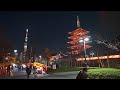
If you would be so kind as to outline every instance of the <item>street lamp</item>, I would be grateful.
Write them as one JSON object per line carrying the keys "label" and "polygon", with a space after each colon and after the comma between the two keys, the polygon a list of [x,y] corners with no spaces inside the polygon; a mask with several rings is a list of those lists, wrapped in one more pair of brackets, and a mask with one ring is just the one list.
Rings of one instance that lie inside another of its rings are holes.
{"label": "street lamp", "polygon": [[81,44],[83,41],[84,51],[84,56],[85,54],[84,58],[85,56],[85,61],[86,67],[87,69],[87,65],[86,56],[86,46],[85,48],[86,44],[86,41],[89,41],[89,38],[84,38],[79,41]]}
{"label": "street lamp", "polygon": [[17,53],[17,50],[14,50],[14,53]]}
{"label": "street lamp", "polygon": [[18,50],[14,50],[14,55],[17,59],[18,57]]}

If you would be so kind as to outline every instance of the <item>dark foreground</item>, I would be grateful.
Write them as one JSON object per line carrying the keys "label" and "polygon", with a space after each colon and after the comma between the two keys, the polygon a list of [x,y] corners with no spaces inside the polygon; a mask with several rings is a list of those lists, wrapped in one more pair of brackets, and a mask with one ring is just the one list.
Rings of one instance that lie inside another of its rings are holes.
{"label": "dark foreground", "polygon": [[[78,71],[74,71],[70,72],[62,72],[58,73],[46,74],[41,75],[43,74],[37,74],[37,77],[36,77],[32,74],[31,74],[29,79],[75,79],[78,73]],[[16,72],[15,71],[14,76],[8,77],[9,76],[2,77],[4,76],[0,76],[0,79],[27,79],[27,76],[25,71],[19,71],[21,72]]]}

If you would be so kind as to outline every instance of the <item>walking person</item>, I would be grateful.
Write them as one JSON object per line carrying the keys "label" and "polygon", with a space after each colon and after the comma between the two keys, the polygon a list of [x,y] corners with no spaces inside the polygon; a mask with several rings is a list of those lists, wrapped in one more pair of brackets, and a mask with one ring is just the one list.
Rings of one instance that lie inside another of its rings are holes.
{"label": "walking person", "polygon": [[88,77],[87,72],[87,68],[83,68],[82,72],[81,69],[76,78],[77,79],[87,79],[87,75]]}
{"label": "walking person", "polygon": [[31,74],[31,66],[29,65],[27,65],[26,70],[27,75],[27,79],[29,79],[29,75]]}
{"label": "walking person", "polygon": [[14,76],[13,75],[14,70],[13,72],[13,66],[11,66],[10,69],[10,76]]}
{"label": "walking person", "polygon": [[35,79],[37,76],[37,67],[35,65],[33,68],[34,72],[34,74],[33,72]]}
{"label": "walking person", "polygon": [[10,65],[8,65],[7,68],[7,74],[9,78],[10,75]]}

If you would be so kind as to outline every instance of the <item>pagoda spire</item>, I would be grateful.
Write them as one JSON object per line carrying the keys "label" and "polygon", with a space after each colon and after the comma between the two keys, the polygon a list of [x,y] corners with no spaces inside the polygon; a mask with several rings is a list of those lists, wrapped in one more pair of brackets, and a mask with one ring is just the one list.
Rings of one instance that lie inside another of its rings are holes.
{"label": "pagoda spire", "polygon": [[80,28],[80,23],[78,15],[77,18],[77,28]]}

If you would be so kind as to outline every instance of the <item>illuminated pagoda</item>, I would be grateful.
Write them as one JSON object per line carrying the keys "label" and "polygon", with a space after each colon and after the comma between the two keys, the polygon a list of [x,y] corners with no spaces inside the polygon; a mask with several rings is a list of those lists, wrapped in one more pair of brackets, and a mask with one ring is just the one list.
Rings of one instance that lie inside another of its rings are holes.
{"label": "illuminated pagoda", "polygon": [[[69,50],[69,52],[66,52],[71,55],[75,55],[80,53],[84,51],[84,50],[83,46],[84,48],[83,43],[80,43],[80,40],[82,40],[86,38],[89,38],[91,36],[86,35],[90,32],[80,27],[80,23],[78,15],[77,18],[77,27],[74,31],[70,32],[67,33],[71,36],[67,38],[71,39],[70,40],[68,43],[71,45],[68,47],[67,47]],[[90,41],[86,41],[85,44],[85,48],[87,49],[92,47],[93,46],[87,45]]]}

